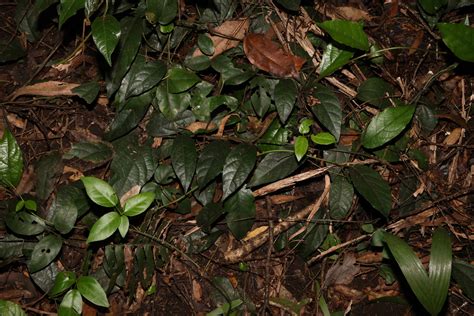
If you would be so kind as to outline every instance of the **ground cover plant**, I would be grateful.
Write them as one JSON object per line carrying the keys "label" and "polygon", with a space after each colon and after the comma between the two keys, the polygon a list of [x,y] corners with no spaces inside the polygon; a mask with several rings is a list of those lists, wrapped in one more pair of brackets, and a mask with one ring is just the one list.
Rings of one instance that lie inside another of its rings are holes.
{"label": "ground cover plant", "polygon": [[0,314],[117,315],[126,313],[162,315],[376,315],[473,314],[474,270],[472,263],[473,165],[472,121],[474,44],[473,1],[355,1],[321,2],[290,0],[260,1],[94,0],[24,0],[1,4],[3,26],[0,30],[0,120],[2,135],[0,142]]}

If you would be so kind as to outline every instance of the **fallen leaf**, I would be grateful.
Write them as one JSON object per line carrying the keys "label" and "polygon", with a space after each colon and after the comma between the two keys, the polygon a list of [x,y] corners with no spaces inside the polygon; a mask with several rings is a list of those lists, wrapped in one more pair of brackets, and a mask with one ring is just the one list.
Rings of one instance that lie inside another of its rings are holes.
{"label": "fallen leaf", "polygon": [[245,54],[251,63],[258,68],[279,77],[292,77],[297,78],[302,67],[305,62],[305,59],[286,52],[284,50],[281,46],[274,42],[263,34],[251,33],[244,38],[243,46]]}
{"label": "fallen leaf", "polygon": [[348,285],[360,271],[360,267],[356,263],[356,257],[352,254],[347,254],[344,258],[342,264],[336,264],[331,267],[328,271],[324,283],[324,287],[326,288],[334,284],[343,285]]}
{"label": "fallen leaf", "polygon": [[11,113],[7,115],[7,119],[10,124],[20,129],[24,129],[26,126],[26,120],[24,119],[19,118],[16,114],[12,113]]}
{"label": "fallen leaf", "polygon": [[63,168],[63,174],[70,173],[72,174],[67,178],[72,181],[77,181],[85,175],[79,170],[75,168],[65,165]]}
{"label": "fallen leaf", "polygon": [[456,144],[459,140],[461,136],[462,132],[462,128],[455,128],[455,129],[451,131],[447,137],[445,139],[443,143],[448,146]]}
{"label": "fallen leaf", "polygon": [[372,20],[372,16],[367,12],[363,10],[354,7],[348,6],[339,6],[341,7],[336,7],[334,8],[334,12],[336,15],[335,19],[336,18],[353,21],[359,21],[361,20],[368,21]]}
{"label": "fallen leaf", "polygon": [[[239,19],[237,20],[230,20],[226,21],[222,24],[217,27],[212,29],[210,37],[214,45],[214,53],[210,57],[211,59],[234,47],[238,46],[240,42],[244,37],[249,27],[249,19]],[[203,55],[203,53],[198,49],[196,49],[192,56],[195,57]]]}
{"label": "fallen leaf", "polygon": [[24,95],[34,95],[50,97],[55,96],[69,96],[78,95],[71,90],[81,85],[76,83],[69,83],[58,81],[49,81],[47,82],[43,82],[27,86],[22,87],[16,90],[11,96],[11,100],[14,100],[18,97]]}
{"label": "fallen leaf", "polygon": [[211,131],[217,128],[217,126],[215,123],[211,122],[210,123],[206,122],[201,122],[197,121],[199,122],[193,122],[185,128],[193,133],[195,133],[199,131]]}

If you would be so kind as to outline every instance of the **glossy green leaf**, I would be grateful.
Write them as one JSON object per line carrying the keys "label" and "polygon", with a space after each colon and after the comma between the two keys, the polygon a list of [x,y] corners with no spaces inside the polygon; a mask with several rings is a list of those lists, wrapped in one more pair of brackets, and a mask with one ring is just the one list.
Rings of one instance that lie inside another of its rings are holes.
{"label": "glossy green leaf", "polygon": [[166,83],[162,83],[164,84],[160,84],[156,90],[156,102],[158,105],[160,110],[166,118],[171,120],[175,119],[178,115],[184,111],[190,106],[191,102],[191,95],[188,93],[179,93],[177,94],[168,92],[167,88]]}
{"label": "glossy green leaf", "polygon": [[309,146],[308,139],[304,136],[298,136],[295,141],[294,148],[295,154],[297,161],[299,161],[305,156]]}
{"label": "glossy green leaf", "polygon": [[474,297],[474,265],[464,261],[460,260],[455,260],[453,264],[452,270],[452,274],[454,279],[458,284],[462,290],[465,295],[472,300]]}
{"label": "glossy green leaf", "polygon": [[31,274],[42,269],[48,265],[53,261],[60,251],[62,246],[62,239],[54,235],[47,235],[40,240],[35,246],[31,255],[31,259],[28,263],[28,268]]}
{"label": "glossy green leaf", "polygon": [[136,66],[140,68],[133,71],[133,75],[130,79],[131,83],[128,85],[126,93],[126,98],[139,95],[151,89],[157,85],[161,81],[165,75],[167,70],[166,64],[159,60],[146,62],[142,64]]}
{"label": "glossy green leaf", "polygon": [[143,192],[141,193],[136,195],[128,199],[125,204],[123,214],[127,216],[135,216],[140,214],[146,211],[150,206],[153,202],[155,198],[155,194],[152,192]]}
{"label": "glossy green leaf", "polygon": [[329,43],[324,49],[320,64],[318,70],[319,78],[323,78],[330,75],[341,68],[350,61],[354,54],[354,52],[339,48],[333,44]]}
{"label": "glossy green leaf", "polygon": [[290,115],[294,107],[297,96],[297,88],[293,80],[289,79],[281,79],[275,87],[274,98],[276,108],[282,123],[285,123]]}
{"label": "glossy green leaf", "polygon": [[427,136],[433,131],[436,126],[438,122],[438,120],[435,114],[433,109],[431,107],[421,103],[420,102],[417,106],[416,113],[415,111],[415,116],[417,120],[420,124],[421,125],[422,133]]}
{"label": "glossy green leaf", "polygon": [[243,184],[255,166],[257,151],[255,147],[247,144],[240,144],[233,148],[226,158],[223,170],[223,201],[234,192]]}
{"label": "glossy green leaf", "polygon": [[445,6],[447,5],[448,1],[449,0],[418,0],[417,2],[423,9],[427,13],[431,15],[434,15],[439,11]]}
{"label": "glossy green leaf", "polygon": [[299,125],[298,128],[299,133],[304,135],[309,133],[311,129],[311,127],[314,123],[315,122],[311,119],[306,119],[308,118],[304,119],[303,119]]}
{"label": "glossy green leaf", "polygon": [[288,144],[290,136],[290,132],[289,128],[282,126],[280,120],[275,118],[270,125],[266,131],[260,139],[258,143],[258,148],[262,151],[268,151],[277,149],[282,149],[282,147]]}
{"label": "glossy green leaf", "polygon": [[150,136],[160,137],[169,136],[177,134],[180,130],[184,128],[197,120],[191,110],[186,110],[178,114],[175,118],[171,119],[166,118],[163,114],[156,111],[152,114],[149,124],[147,126],[147,130]]}
{"label": "glossy green leaf", "polygon": [[272,182],[282,179],[289,175],[296,170],[299,166],[294,153],[290,152],[274,152],[266,155],[258,164],[253,176],[249,182],[248,186],[253,187]]}
{"label": "glossy green leaf", "polygon": [[211,63],[211,58],[210,60],[209,56],[203,55],[199,55],[201,56],[191,57],[187,58],[184,62],[185,66],[190,69],[194,71],[202,71],[210,67]]}
{"label": "glossy green leaf", "polygon": [[219,204],[211,202],[203,207],[200,211],[196,218],[197,225],[201,227],[203,231],[209,233],[211,229],[215,223],[225,212],[224,208]]}
{"label": "glossy green leaf", "polygon": [[93,81],[91,82],[85,83],[73,89],[72,88],[72,92],[76,94],[87,102],[87,104],[91,104],[98,97],[100,90],[100,84],[97,82]]}
{"label": "glossy green leaf", "polygon": [[68,291],[64,297],[58,309],[58,316],[80,316],[82,313],[82,306],[83,304],[82,297],[78,290],[74,289],[69,291]]}
{"label": "glossy green leaf", "polygon": [[123,239],[126,235],[129,229],[129,220],[128,216],[124,215],[123,214],[120,218],[120,223],[118,229],[119,232]]}
{"label": "glossy green leaf", "polygon": [[224,202],[224,208],[227,213],[226,219],[227,225],[235,238],[240,239],[244,238],[247,233],[252,227],[255,218],[256,212],[256,208],[255,204],[254,197],[251,190],[244,188],[242,188],[234,194],[228,199]]}
{"label": "glossy green leaf", "polygon": [[239,85],[245,82],[256,74],[252,71],[245,71],[242,69],[235,67],[231,59],[224,55],[219,55],[211,60],[211,64],[212,68],[221,74],[221,79],[225,85]]}
{"label": "glossy green leaf", "polygon": [[89,235],[87,239],[87,243],[104,240],[111,236],[115,232],[119,226],[121,222],[121,215],[114,211],[106,214],[99,218],[96,222],[92,227],[90,231]]}
{"label": "glossy green leaf", "polygon": [[73,144],[70,151],[63,155],[64,159],[78,158],[87,161],[97,163],[103,162],[111,159],[113,155],[113,150],[111,145],[112,144],[100,141],[96,142],[81,142]]}
{"label": "glossy green leaf", "polygon": [[200,155],[197,163],[196,174],[196,180],[198,184],[201,189],[205,187],[209,182],[215,178],[222,172],[226,157],[230,151],[230,146],[228,142],[220,141],[215,141],[206,146]]}
{"label": "glossy green leaf", "polygon": [[200,78],[193,72],[188,71],[184,69],[175,67],[168,71],[167,80],[167,87],[169,92],[174,93],[180,93],[185,91],[189,89],[199,82]]}
{"label": "glossy green leaf", "polygon": [[342,112],[340,104],[338,99],[336,95],[329,89],[323,86],[318,86],[316,91],[313,95],[321,102],[310,108],[311,110],[316,117],[323,126],[328,129],[331,134],[335,137],[338,142],[341,130]]}
{"label": "glossy green leaf", "polygon": [[16,187],[20,181],[23,173],[23,158],[22,154],[21,149],[16,141],[14,137],[8,129],[5,129],[3,136],[0,140],[0,184],[7,187]]}
{"label": "glossy green leaf", "polygon": [[350,169],[350,177],[354,187],[361,196],[371,204],[373,208],[379,211],[384,217],[388,217],[391,207],[392,202],[391,197],[391,192],[389,184],[374,170],[367,166],[361,165],[357,165]]}
{"label": "glossy green leaf", "polygon": [[11,316],[25,316],[27,315],[21,307],[17,304],[13,302],[1,299],[0,300],[0,315]]}
{"label": "glossy green leaf", "polygon": [[329,21],[322,22],[317,24],[332,37],[336,41],[342,44],[347,46],[365,51],[369,51],[369,44],[367,36],[363,30],[363,26],[361,23],[344,20],[333,20]]}
{"label": "glossy green leaf", "polygon": [[88,300],[94,304],[103,307],[109,307],[109,305],[106,294],[102,287],[96,279],[90,276],[81,276],[77,281],[77,288],[81,295]]}
{"label": "glossy green leaf", "polygon": [[388,108],[374,116],[362,135],[362,142],[363,146],[370,149],[382,146],[400,134],[405,128],[411,120],[415,111],[415,107],[410,105],[404,105],[400,106]]}
{"label": "glossy green leaf", "polygon": [[85,0],[62,0],[60,1],[59,12],[59,28],[63,27],[62,26],[68,19],[76,14],[78,10],[84,8],[85,2]]}
{"label": "glossy green leaf", "polygon": [[376,77],[372,77],[363,82],[359,87],[358,90],[357,98],[362,101],[370,104],[379,108],[385,108],[389,106],[390,102],[387,96],[392,96],[394,92],[394,87],[384,80]]}
{"label": "glossy green leaf", "polygon": [[329,196],[329,208],[331,217],[335,219],[342,219],[346,217],[351,208],[354,194],[354,189],[352,184],[341,174],[331,174],[331,184]]}
{"label": "glossy green leaf", "polygon": [[110,66],[112,65],[111,56],[116,47],[118,43],[121,32],[120,23],[111,15],[106,15],[104,16],[98,16],[94,21],[91,26],[93,40],[96,46],[99,51],[104,57],[109,65]]}
{"label": "glossy green leaf", "polygon": [[43,156],[37,161],[35,165],[36,177],[36,192],[38,200],[47,200],[54,189],[54,186],[58,179],[62,175],[63,169],[63,165],[62,158],[60,153],[55,151],[47,154]]}
{"label": "glossy green leaf", "polygon": [[48,293],[50,297],[56,297],[60,295],[70,288],[76,281],[76,275],[74,272],[70,271],[62,271],[57,274],[53,288]]}
{"label": "glossy green leaf", "polygon": [[90,18],[94,12],[98,9],[101,3],[101,1],[99,0],[85,0],[85,13],[87,18]]}
{"label": "glossy green leaf", "polygon": [[89,209],[89,200],[83,189],[81,189],[71,184],[62,186],[58,190],[56,196],[48,212],[49,217],[51,217],[55,228],[62,234],[68,234],[73,228],[77,218]]}
{"label": "glossy green leaf", "polygon": [[462,60],[469,62],[474,62],[474,28],[461,24],[442,23],[438,23],[437,25],[441,33],[441,36],[443,41],[449,49],[453,52],[455,56]]}
{"label": "glossy green leaf", "polygon": [[93,177],[82,177],[81,180],[86,190],[87,194],[92,201],[97,204],[104,207],[113,207],[117,205],[119,200],[113,188],[106,182],[100,179]]}
{"label": "glossy green leaf", "polygon": [[156,21],[163,25],[166,25],[172,22],[175,18],[178,12],[178,0],[147,0],[147,13],[150,12],[156,16]]}
{"label": "glossy green leaf", "polygon": [[33,212],[36,212],[38,210],[37,207],[36,202],[33,200],[26,200],[25,203],[25,207],[28,211],[29,210]]}
{"label": "glossy green leaf", "polygon": [[173,142],[171,157],[172,165],[175,172],[183,187],[184,191],[188,190],[191,184],[193,177],[195,173],[197,161],[197,152],[195,146],[194,140],[187,136],[181,135],[178,135]]}
{"label": "glossy green leaf", "polygon": [[205,34],[199,34],[197,44],[202,53],[206,55],[213,55],[215,50],[214,48],[214,44],[210,37]]}
{"label": "glossy green leaf", "polygon": [[335,143],[336,141],[335,137],[331,134],[326,132],[322,132],[315,134],[311,135],[311,139],[313,143],[320,145],[330,145]]}
{"label": "glossy green leaf", "polygon": [[299,9],[301,0],[276,0],[276,2],[285,8],[291,11],[298,11]]}

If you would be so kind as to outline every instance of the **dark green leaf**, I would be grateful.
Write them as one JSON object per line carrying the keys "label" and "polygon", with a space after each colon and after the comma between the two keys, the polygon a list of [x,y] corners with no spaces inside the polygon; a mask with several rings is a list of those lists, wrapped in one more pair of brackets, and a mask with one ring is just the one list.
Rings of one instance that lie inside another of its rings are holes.
{"label": "dark green leaf", "polygon": [[199,77],[193,72],[188,71],[184,69],[175,67],[168,71],[167,80],[167,88],[169,92],[174,93],[180,93],[185,91],[189,89],[200,81]]}
{"label": "dark green leaf", "polygon": [[203,54],[208,55],[213,55],[214,53],[214,44],[210,37],[205,34],[200,34],[198,37],[198,41],[197,43],[199,48]]}
{"label": "dark green leaf", "polygon": [[241,188],[241,189],[231,196],[224,204],[224,208],[227,213],[226,219],[227,225],[235,238],[240,239],[244,238],[248,231],[251,229],[254,222],[256,211],[253,194],[251,190],[245,188]]}
{"label": "dark green leaf", "polygon": [[[298,246],[298,252],[301,257],[307,258],[319,248],[326,238],[328,231],[328,224],[323,224],[316,222],[311,222],[308,226],[307,230],[305,230],[303,236],[298,236],[298,240],[303,240]],[[323,212],[319,211],[321,212],[316,213],[314,220],[321,219]]]}
{"label": "dark green leaf", "polygon": [[474,62],[474,30],[472,27],[461,24],[441,23],[436,24],[440,30],[443,41],[446,45],[456,56],[462,60],[470,62]]}
{"label": "dark green leaf", "polygon": [[160,110],[166,118],[171,120],[175,119],[178,115],[187,109],[190,105],[191,100],[191,96],[188,92],[175,94],[176,93],[171,93],[167,90],[166,81],[165,83],[160,84],[156,90],[156,102],[158,105]]}
{"label": "dark green leaf", "polygon": [[126,98],[139,95],[151,89],[159,83],[162,79],[166,73],[167,67],[162,61],[158,60],[156,61],[151,61],[140,65],[140,69],[134,70],[133,76],[126,92]]}
{"label": "dark green leaf", "polygon": [[21,307],[17,304],[13,302],[5,300],[0,300],[0,315],[11,316],[25,316],[27,315]]}
{"label": "dark green leaf", "polygon": [[109,307],[109,305],[106,294],[105,292],[96,279],[90,276],[81,276],[77,282],[77,288],[81,295],[92,303],[102,307]]}
{"label": "dark green leaf", "polygon": [[458,283],[462,290],[464,294],[472,300],[474,297],[474,265],[464,261],[458,260],[454,260],[452,272],[454,280]]}
{"label": "dark green leaf", "polygon": [[91,30],[93,39],[95,44],[99,51],[105,58],[110,67],[112,64],[111,57],[114,50],[118,43],[121,32],[120,23],[111,15],[106,15],[104,16],[98,16],[94,21],[91,26]]}
{"label": "dark green leaf", "polygon": [[337,219],[341,219],[345,218],[349,211],[352,205],[353,197],[354,193],[354,189],[351,183],[341,174],[331,174],[331,183],[329,199],[329,204],[330,214],[332,218]]}
{"label": "dark green leaf", "polygon": [[173,120],[168,119],[161,113],[157,111],[153,113],[147,128],[149,135],[157,137],[169,136],[177,134],[180,130],[180,129],[184,128],[196,120],[194,115],[189,109],[177,115]]}
{"label": "dark green leaf", "polygon": [[91,104],[97,97],[100,91],[100,84],[94,81],[93,82],[89,82],[81,85],[73,89],[72,88],[72,92],[76,94],[83,99],[89,104]]}
{"label": "dark green leaf", "polygon": [[68,153],[63,156],[64,159],[70,159],[75,157],[87,161],[97,163],[103,162],[108,160],[112,158],[113,152],[112,147],[110,143],[102,142],[78,142],[80,143],[73,144],[71,149]]}
{"label": "dark green leaf", "polygon": [[318,86],[317,91],[313,94],[321,103],[312,107],[311,110],[324,127],[327,128],[336,139],[338,142],[340,135],[341,129],[342,113],[340,104],[338,99],[336,95],[329,89],[323,86]]}
{"label": "dark green leaf", "polygon": [[77,217],[83,214],[89,207],[88,199],[84,191],[72,185],[66,185],[59,188],[55,198],[50,208],[48,213],[52,220],[55,228],[62,234],[67,234],[72,230],[75,224]]}
{"label": "dark green leaf", "polygon": [[38,287],[44,292],[49,292],[52,288],[54,285],[54,281],[59,271],[57,264],[53,261],[48,266],[37,272],[29,274],[31,278]]}
{"label": "dark green leaf", "polygon": [[239,144],[229,153],[225,161],[223,172],[223,200],[224,200],[239,188],[245,181],[255,166],[257,151],[255,147],[247,144]]}
{"label": "dark green leaf", "polygon": [[298,168],[298,163],[294,154],[290,152],[274,152],[266,155],[262,161],[258,164],[253,176],[249,182],[249,186],[253,187],[258,186],[262,184],[270,183],[281,179],[289,175]]}
{"label": "dark green leaf", "polygon": [[38,199],[43,200],[47,200],[50,195],[54,189],[54,185],[62,173],[63,169],[62,156],[57,152],[53,152],[40,158],[35,167],[36,175],[36,191]]}
{"label": "dark green leaf", "polygon": [[191,184],[196,168],[197,153],[193,139],[187,136],[181,135],[178,135],[173,142],[172,152],[171,155],[172,165],[175,172],[183,187],[184,191],[188,190]]}
{"label": "dark green leaf", "polygon": [[342,67],[353,57],[354,53],[350,51],[339,48],[333,44],[329,43],[324,50],[320,64],[318,70],[319,74],[319,78],[323,78],[330,75]]}
{"label": "dark green leaf", "polygon": [[121,215],[114,211],[106,214],[99,218],[96,222],[92,227],[90,231],[89,235],[87,239],[87,243],[104,240],[111,236],[115,232],[119,226],[121,222]]}
{"label": "dark green leaf", "polygon": [[198,184],[201,189],[205,187],[208,183],[221,173],[224,165],[225,160],[230,150],[229,142],[219,141],[215,141],[206,146],[200,155],[197,163],[196,174],[196,180]]}
{"label": "dark green leaf", "polygon": [[0,140],[0,184],[7,187],[12,188],[16,187],[21,179],[23,172],[23,159],[21,150],[19,146],[14,137],[8,129],[5,129],[3,136]]}
{"label": "dark green leaf", "polygon": [[178,10],[178,0],[148,0],[147,3],[147,11],[153,13],[156,17],[156,21],[163,25],[166,25],[172,22],[175,18],[177,14]]}
{"label": "dark green leaf", "polygon": [[294,148],[295,154],[297,161],[299,161],[305,156],[309,146],[308,139],[304,136],[298,136],[295,141]]}
{"label": "dark green leaf", "polygon": [[157,183],[163,185],[170,184],[176,177],[173,169],[171,165],[165,165],[163,164],[158,166],[154,174],[154,178]]}
{"label": "dark green leaf", "polygon": [[57,274],[53,288],[50,290],[49,295],[50,297],[54,297],[58,296],[62,294],[72,286],[76,281],[76,276],[74,272],[70,271],[62,271]]}
{"label": "dark green leaf", "polygon": [[62,26],[68,19],[76,14],[78,10],[84,8],[85,2],[85,0],[62,0],[60,1],[59,12],[59,28],[63,27]]}
{"label": "dark green leaf", "polygon": [[31,259],[28,263],[28,268],[31,274],[42,269],[48,265],[53,261],[60,251],[62,246],[62,239],[54,235],[48,235],[41,239],[35,246],[31,255]]}
{"label": "dark green leaf", "polygon": [[289,79],[281,79],[275,87],[274,96],[275,105],[277,109],[281,122],[284,123],[286,122],[293,109],[297,96],[297,88],[293,80]]}
{"label": "dark green leaf", "polygon": [[197,225],[201,227],[203,231],[209,233],[213,225],[225,212],[224,208],[219,204],[211,202],[203,207],[200,211],[196,218]]}
{"label": "dark green leaf", "polygon": [[421,103],[418,103],[416,111],[416,115],[415,113],[416,118],[420,124],[424,135],[429,135],[433,130],[436,126],[438,122],[438,120],[432,108],[428,106]]}
{"label": "dark green leaf", "polygon": [[117,205],[119,201],[117,196],[113,188],[106,182],[100,179],[93,177],[82,177],[81,180],[86,190],[87,194],[92,201],[97,204],[104,207],[113,207]]}
{"label": "dark green leaf", "polygon": [[203,205],[210,204],[213,200],[216,188],[217,185],[215,180],[213,181],[212,181],[203,188],[194,192],[194,197]]}
{"label": "dark green leaf", "polygon": [[351,180],[357,192],[385,217],[388,217],[392,205],[390,186],[376,171],[367,166],[361,165],[357,165],[350,169],[350,174]]}
{"label": "dark green leaf", "polygon": [[335,137],[331,134],[326,132],[322,132],[320,133],[311,135],[311,139],[315,144],[322,145],[327,145],[334,144],[336,141]]}
{"label": "dark green leaf", "polygon": [[322,29],[329,33],[330,36],[336,41],[342,44],[347,46],[365,51],[369,51],[369,44],[367,36],[363,30],[363,26],[361,23],[344,20],[332,20],[330,21],[326,21],[318,24]]}
{"label": "dark green leaf", "polygon": [[74,289],[69,291],[68,291],[64,297],[59,307],[58,311],[58,315],[61,316],[80,316],[82,313],[82,307],[83,303],[81,295],[78,290]]}
{"label": "dark green leaf", "polygon": [[33,215],[28,212],[24,211],[15,212],[15,210],[11,210],[7,215],[5,219],[5,222],[10,229],[17,234],[21,235],[30,236],[37,235],[43,232],[45,228],[45,223],[38,218],[38,217]]}
{"label": "dark green leaf", "polygon": [[98,9],[100,4],[101,4],[101,0],[85,0],[85,13],[87,18],[90,18],[94,12]]}
{"label": "dark green leaf", "polygon": [[5,40],[1,39],[0,42],[0,63],[3,63],[17,60],[21,58],[25,55],[25,51],[18,40],[15,38],[12,40]]}
{"label": "dark green leaf", "polygon": [[184,63],[186,64],[184,65],[194,71],[201,71],[207,69],[211,64],[211,60],[208,56],[204,55],[199,55],[201,56],[191,57],[186,59]]}
{"label": "dark green leaf", "polygon": [[366,102],[379,108],[385,108],[389,106],[390,102],[387,96],[393,95],[394,90],[393,86],[384,80],[376,77],[372,77],[363,82],[359,87],[358,90],[357,98],[364,102]]}
{"label": "dark green leaf", "polygon": [[152,192],[143,192],[132,197],[127,200],[124,206],[123,214],[130,217],[138,215],[142,213],[148,209],[153,202],[155,198],[155,194]]}
{"label": "dark green leaf", "polygon": [[276,0],[277,3],[281,5],[285,8],[291,11],[298,11],[300,6],[300,0]]}
{"label": "dark green leaf", "polygon": [[376,115],[371,121],[362,135],[362,142],[363,146],[370,149],[382,146],[400,134],[405,128],[411,120],[415,111],[415,107],[410,105],[403,105],[392,108],[388,108]]}
{"label": "dark green leaf", "polygon": [[290,134],[290,130],[282,125],[279,119],[274,119],[264,134],[260,139],[258,144],[258,148],[262,151],[268,151],[277,149],[277,150],[282,148],[282,146],[287,145],[289,141]]}
{"label": "dark green leaf", "polygon": [[418,0],[417,2],[423,9],[427,13],[431,15],[434,15],[444,7],[448,2],[448,0]]}

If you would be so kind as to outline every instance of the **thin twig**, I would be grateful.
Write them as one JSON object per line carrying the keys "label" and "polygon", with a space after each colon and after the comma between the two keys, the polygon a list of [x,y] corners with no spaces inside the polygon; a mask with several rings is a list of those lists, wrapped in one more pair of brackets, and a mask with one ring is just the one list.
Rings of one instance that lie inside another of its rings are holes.
{"label": "thin twig", "polygon": [[357,243],[371,236],[372,235],[363,235],[356,238],[343,243],[332,247],[327,250],[322,252],[318,255],[310,259],[308,262],[309,265],[320,259],[325,256],[354,243]]}

